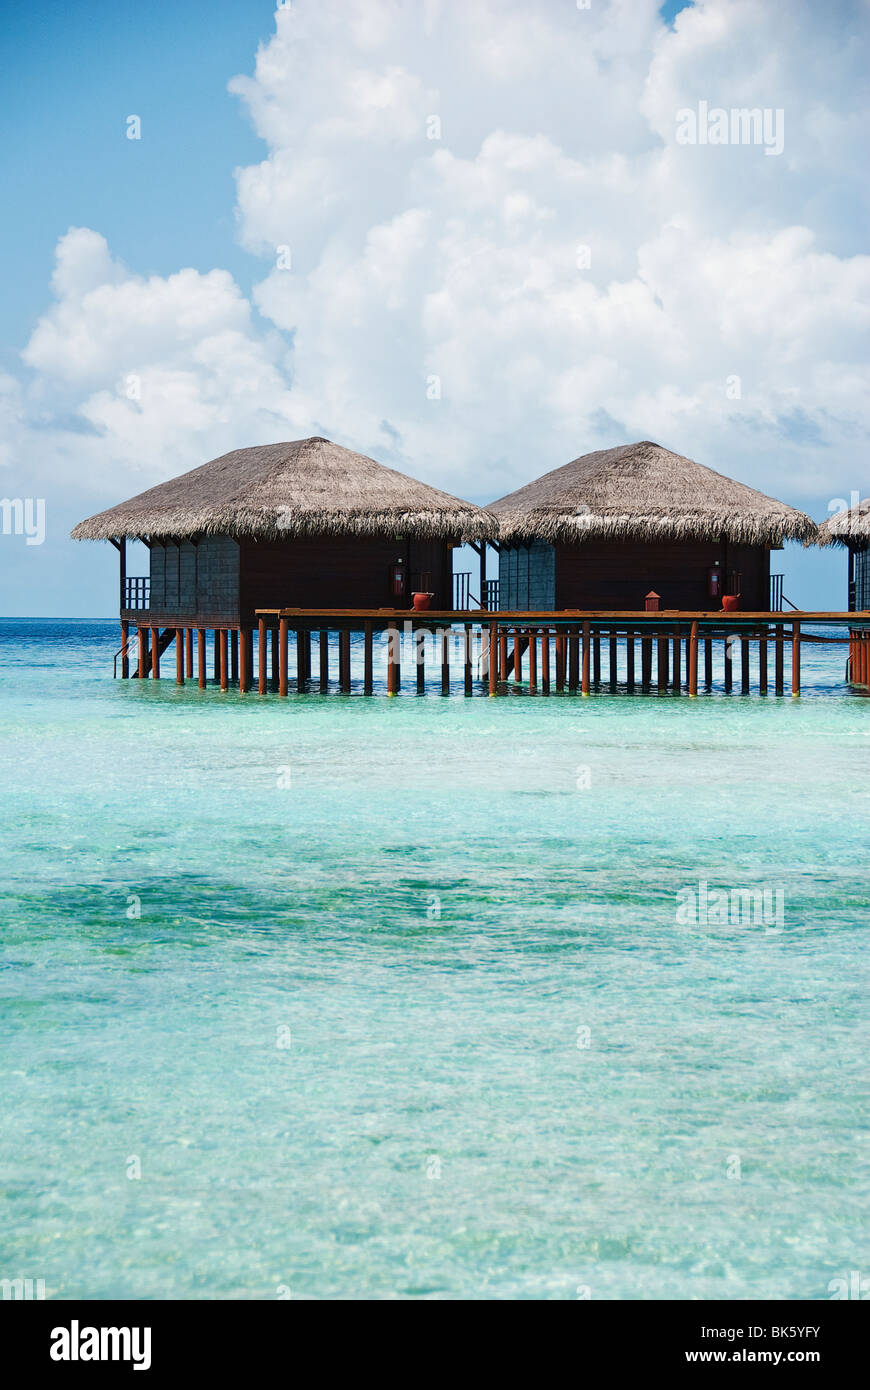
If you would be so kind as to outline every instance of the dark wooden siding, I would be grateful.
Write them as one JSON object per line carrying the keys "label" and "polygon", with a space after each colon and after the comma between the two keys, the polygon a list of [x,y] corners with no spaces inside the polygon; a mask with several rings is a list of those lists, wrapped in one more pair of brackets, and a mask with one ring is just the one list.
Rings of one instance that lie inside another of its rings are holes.
{"label": "dark wooden siding", "polygon": [[208,617],[217,622],[236,622],[239,615],[239,545],[229,537],[205,537],[196,544],[190,542],[158,544],[153,542],[150,549],[151,611],[168,617],[174,615],[187,618]]}
{"label": "dark wooden siding", "polygon": [[[410,591],[422,573],[430,574],[434,607],[452,605],[452,555],[445,541],[428,542],[404,539],[314,537],[272,541],[243,541],[241,557],[241,599],[244,622],[250,622],[257,607],[366,607],[411,606]],[[405,566],[408,591],[405,599],[394,599],[389,586],[390,567],[401,559]]]}
{"label": "dark wooden siding", "polygon": [[854,581],[855,585],[854,604],[855,609],[862,611],[870,609],[870,548],[855,548],[854,556]]}
{"label": "dark wooden siding", "polygon": [[556,545],[556,607],[613,610],[643,610],[645,595],[652,590],[659,594],[662,608],[715,611],[721,607],[721,600],[710,598],[707,591],[708,572],[717,560],[727,577],[739,571],[742,609],[767,610],[769,602],[769,552],[761,547],[724,545],[711,542],[655,543],[609,540],[591,540],[575,545]]}
{"label": "dark wooden siding", "polygon": [[502,546],[499,553],[499,607],[504,610],[551,610],[555,608],[555,551],[553,546],[543,541],[536,541],[528,545],[514,546]]}

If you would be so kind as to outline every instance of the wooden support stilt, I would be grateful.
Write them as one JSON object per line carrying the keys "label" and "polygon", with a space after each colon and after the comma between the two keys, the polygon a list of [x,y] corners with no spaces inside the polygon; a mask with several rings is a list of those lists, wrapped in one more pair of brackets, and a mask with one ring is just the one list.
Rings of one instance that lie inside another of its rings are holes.
{"label": "wooden support stilt", "polygon": [[286,618],[282,617],[279,620],[279,640],[278,644],[279,652],[279,694],[282,698],[288,695],[288,670],[289,654],[288,650],[289,626]]}
{"label": "wooden support stilt", "polygon": [[681,667],[682,643],[679,626],[677,626],[673,639],[673,660],[672,683],[674,693],[681,694]]}
{"label": "wooden support stilt", "polygon": [[536,694],[538,685],[537,677],[538,669],[538,663],[537,659],[538,649],[538,634],[536,629],[529,629],[528,633],[529,647],[528,645],[529,657],[529,694]]}
{"label": "wooden support stilt", "polygon": [[801,625],[799,621],[792,621],[792,678],[791,687],[793,696],[799,695],[801,688]]}
{"label": "wooden support stilt", "polygon": [[657,643],[657,683],[659,692],[667,691],[668,683],[668,636],[659,633]]}
{"label": "wooden support stilt", "polygon": [[741,692],[745,694],[749,693],[750,689],[750,640],[748,632],[741,635]]}
{"label": "wooden support stilt", "polygon": [[207,684],[206,675],[206,630],[201,628],[197,630],[197,653],[198,675],[198,685],[200,689],[205,689]]}
{"label": "wooden support stilt", "polygon": [[148,637],[149,629],[141,625],[137,627],[138,647],[138,665],[137,676],[144,679],[148,674]]}
{"label": "wooden support stilt", "polygon": [[550,691],[550,632],[549,628],[543,628],[541,634],[541,690],[542,694],[549,695]]}
{"label": "wooden support stilt", "polygon": [[363,688],[365,694],[371,694],[373,690],[373,625],[370,619],[364,623],[364,671]]}
{"label": "wooden support stilt", "polygon": [[220,678],[220,691],[227,692],[229,685],[228,654],[228,633],[227,629],[223,628],[219,630],[219,656]]}
{"label": "wooden support stilt", "polygon": [[498,654],[497,677],[497,681],[505,681],[507,677],[507,629],[501,628],[498,633]]}
{"label": "wooden support stilt", "polygon": [[329,630],[319,630],[319,680],[321,693],[327,693],[329,682]]}
{"label": "wooden support stilt", "polygon": [[280,676],[279,671],[280,664],[279,659],[279,628],[276,626],[269,629],[270,665],[270,676],[272,687],[276,690],[278,689]]}
{"label": "wooden support stilt", "polygon": [[634,693],[635,689],[635,635],[633,629],[628,629],[626,633],[626,674],[627,688],[629,693]]}
{"label": "wooden support stilt", "polygon": [[693,621],[691,625],[689,640],[688,679],[688,687],[690,696],[697,696],[698,684],[698,621]]}
{"label": "wooden support stilt", "polygon": [[704,684],[707,689],[712,688],[713,678],[713,643],[711,637],[704,637]]}
{"label": "wooden support stilt", "polygon": [[182,628],[178,628],[175,635],[176,653],[176,684],[183,686],[185,682],[185,630]]}
{"label": "wooden support stilt", "polygon": [[213,629],[212,637],[213,647],[213,678],[218,682],[220,671],[220,633],[218,629]]}
{"label": "wooden support stilt", "polygon": [[782,625],[777,625],[775,629],[774,646],[775,680],[775,693],[781,696],[784,692],[784,630]]}
{"label": "wooden support stilt", "polygon": [[338,639],[339,643],[339,683],[342,693],[349,693],[351,689],[350,635],[350,631],[347,627],[339,631]]}
{"label": "wooden support stilt", "polygon": [[555,636],[555,685],[557,692],[562,692],[565,686],[566,648],[565,633],[557,628]]}
{"label": "wooden support stilt", "polygon": [[424,630],[417,630],[414,635],[415,639],[416,690],[418,694],[425,694],[425,643],[426,635]]}
{"label": "wooden support stilt", "polygon": [[579,630],[576,626],[569,629],[568,642],[568,687],[570,691],[576,691],[579,685],[580,677],[580,650]]}
{"label": "wooden support stilt", "polygon": [[464,692],[465,696],[471,696],[473,692],[472,641],[473,643],[473,629],[471,624],[466,624],[464,628]]}
{"label": "wooden support stilt", "polygon": [[521,682],[523,677],[522,668],[523,653],[522,638],[520,629],[515,628],[513,632],[513,674],[515,683]]}
{"label": "wooden support stilt", "polygon": [[297,691],[303,691],[306,680],[304,635],[301,629],[296,629],[295,634],[296,656],[296,673]]}
{"label": "wooden support stilt", "polygon": [[583,696],[588,696],[590,692],[590,625],[588,621],[584,621],[582,627],[582,656],[581,679],[581,689]]}
{"label": "wooden support stilt", "polygon": [[158,627],[151,627],[151,673],[152,679],[160,679],[160,633]]}
{"label": "wooden support stilt", "polygon": [[128,653],[129,631],[129,624],[125,621],[121,621],[122,646],[121,667],[121,679],[129,679],[129,658]]}
{"label": "wooden support stilt", "polygon": [[267,692],[267,630],[264,617],[260,617],[258,621],[258,693],[262,694]]}
{"label": "wooden support stilt", "polygon": [[397,695],[400,689],[401,677],[399,650],[399,633],[395,624],[390,624],[387,629],[388,635],[388,652],[387,687],[388,695]]}
{"label": "wooden support stilt", "polygon": [[193,644],[194,628],[188,628],[186,632],[186,674],[187,678],[192,679],[193,675]]}
{"label": "wooden support stilt", "polygon": [[767,695],[768,690],[768,644],[767,629],[765,628],[759,632],[759,693]]}
{"label": "wooden support stilt", "polygon": [[726,637],[724,644],[724,687],[725,691],[730,693],[733,687],[732,639]]}
{"label": "wooden support stilt", "polygon": [[609,686],[611,693],[617,690],[618,677],[617,654],[617,634],[612,628],[609,634]]}
{"label": "wooden support stilt", "polygon": [[596,629],[593,636],[593,644],[592,648],[593,662],[593,673],[592,677],[593,683],[597,688],[600,684],[601,680],[601,671],[600,632]]}
{"label": "wooden support stilt", "polygon": [[449,695],[450,691],[450,635],[448,631],[444,630],[440,634],[441,649],[441,688],[442,694]]}
{"label": "wooden support stilt", "polygon": [[488,694],[494,697],[497,693],[498,675],[498,647],[499,641],[498,624],[490,622],[488,632]]}
{"label": "wooden support stilt", "polygon": [[643,691],[650,691],[652,679],[652,637],[641,632],[641,686]]}
{"label": "wooden support stilt", "polygon": [[237,629],[233,628],[230,632],[231,675],[231,679],[234,684],[238,682],[239,678],[239,634]]}
{"label": "wooden support stilt", "polygon": [[249,629],[242,627],[239,631],[239,687],[240,693],[247,693],[250,688],[250,662]]}

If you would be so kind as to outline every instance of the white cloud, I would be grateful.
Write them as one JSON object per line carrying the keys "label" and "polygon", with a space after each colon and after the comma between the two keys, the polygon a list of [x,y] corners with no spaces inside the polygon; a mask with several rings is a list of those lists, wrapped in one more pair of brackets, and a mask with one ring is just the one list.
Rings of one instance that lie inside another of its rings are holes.
{"label": "white cloud", "polygon": [[[674,32],[660,22],[655,4],[530,7],[487,0],[428,8],[428,24],[411,5],[377,6],[364,44],[320,7],[305,0],[278,16],[276,38],[259,53],[255,77],[235,82],[270,150],[265,162],[238,175],[240,235],[248,247],[299,246],[293,272],[273,270],[254,292],[259,309],[294,338],[294,380],[339,432],[381,455],[395,446],[410,467],[461,492],[490,496],[583,450],[648,435],[777,492],[821,486],[833,446],[849,446],[867,425],[865,347],[869,260],[856,255],[856,211],[864,197],[856,152],[868,123],[862,76],[870,37],[859,8],[844,4],[836,16],[804,2],[785,9],[754,0],[719,0],[684,11]],[[785,108],[783,156],[768,157],[760,147],[680,147],[675,142],[676,112],[703,99],[714,105]],[[423,93],[435,93],[443,139],[427,141]],[[378,72],[393,93],[399,72],[409,100],[376,101]],[[426,381],[441,377],[442,400],[427,400]],[[741,379],[741,399],[726,394],[726,377]],[[590,267],[577,267],[577,246],[590,246]]]}
{"label": "white cloud", "polygon": [[[112,499],[242,444],[323,432],[467,496],[490,498],[588,449],[648,436],[783,496],[826,490],[868,427],[866,339],[870,260],[861,256],[868,105],[864,83],[870,40],[865,10],[857,4],[772,6],[765,0],[709,0],[681,13],[674,31],[662,24],[656,0],[595,0],[588,11],[565,2],[531,6],[522,1],[357,0],[339,7],[299,0],[276,14],[276,35],[258,51],[254,75],[230,82],[267,147],[262,162],[237,172],[238,238],[265,262],[251,305],[222,269],[145,278],[119,265],[96,230],[73,229],[59,242],[54,294],[23,355],[31,376],[0,395],[15,456]],[[773,158],[757,147],[679,147],[674,138],[677,111],[703,100],[713,105],[784,108],[785,149]],[[280,246],[291,247],[292,269],[275,264]],[[726,378],[740,377],[740,400],[726,393]],[[433,375],[441,379],[440,400],[426,390]]]}
{"label": "white cloud", "polygon": [[119,489],[118,474],[127,475],[121,487],[150,484],[236,446],[282,436],[298,426],[285,367],[287,346],[277,333],[253,329],[251,307],[228,273],[219,269],[203,274],[189,267],[164,278],[135,276],[111,257],[104,238],[88,228],[73,228],[59,241],[54,279],[55,301],[39,320],[22,357],[33,374],[25,389],[16,390],[16,460],[58,485],[71,480],[95,492]]}

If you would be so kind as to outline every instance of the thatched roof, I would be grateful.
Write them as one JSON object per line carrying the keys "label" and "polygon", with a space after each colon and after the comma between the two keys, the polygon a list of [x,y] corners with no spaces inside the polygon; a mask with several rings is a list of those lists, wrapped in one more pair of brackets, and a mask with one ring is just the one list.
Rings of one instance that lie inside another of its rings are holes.
{"label": "thatched roof", "polygon": [[860,501],[857,505],[837,513],[819,527],[819,544],[823,546],[835,544],[846,546],[853,544],[857,546],[863,546],[870,543],[870,497]]}
{"label": "thatched roof", "polygon": [[497,533],[497,521],[484,510],[384,466],[370,458],[318,437],[235,450],[79,523],[71,533],[74,539],[147,538],[181,538],[207,534],[277,538],[321,534],[353,536],[410,535],[432,538],[490,538]]}
{"label": "thatched roof", "polygon": [[488,510],[498,515],[503,541],[578,541],[587,538],[650,540],[726,539],[738,543],[778,546],[785,539],[816,540],[817,528],[808,515],[648,440],[586,454],[489,505]]}

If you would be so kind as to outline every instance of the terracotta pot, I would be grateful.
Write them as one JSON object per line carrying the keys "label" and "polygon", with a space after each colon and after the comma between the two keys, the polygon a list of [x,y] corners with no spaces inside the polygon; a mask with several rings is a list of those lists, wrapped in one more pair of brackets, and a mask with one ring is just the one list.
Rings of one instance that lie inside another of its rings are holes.
{"label": "terracotta pot", "polygon": [[739,604],[740,594],[735,595],[724,595],[722,601],[722,612],[736,612],[739,608]]}
{"label": "terracotta pot", "polygon": [[429,609],[431,600],[433,594],[426,592],[414,592],[412,596],[413,602],[413,606],[416,611],[425,611]]}

